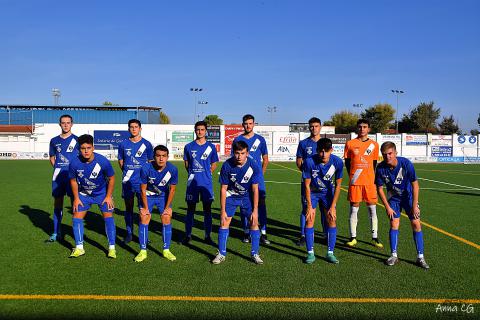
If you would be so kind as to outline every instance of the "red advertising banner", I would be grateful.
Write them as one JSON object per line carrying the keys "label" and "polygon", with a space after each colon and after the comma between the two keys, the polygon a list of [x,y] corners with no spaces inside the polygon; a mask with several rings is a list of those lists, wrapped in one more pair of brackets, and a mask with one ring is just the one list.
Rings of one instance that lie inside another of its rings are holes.
{"label": "red advertising banner", "polygon": [[233,140],[243,132],[243,128],[242,125],[226,125],[224,126],[225,136],[225,142],[224,146],[225,156],[229,157],[231,153],[231,147]]}

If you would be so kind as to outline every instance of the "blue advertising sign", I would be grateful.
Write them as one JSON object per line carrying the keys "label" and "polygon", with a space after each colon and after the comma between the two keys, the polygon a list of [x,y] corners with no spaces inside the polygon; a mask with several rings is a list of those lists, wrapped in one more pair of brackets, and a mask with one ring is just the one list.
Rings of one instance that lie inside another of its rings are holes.
{"label": "blue advertising sign", "polygon": [[452,157],[452,152],[453,148],[450,146],[432,146],[431,149],[431,156],[434,157]]}
{"label": "blue advertising sign", "polygon": [[94,130],[94,144],[96,149],[110,149],[112,145],[114,149],[118,149],[119,144],[124,140],[130,138],[130,133],[125,130]]}
{"label": "blue advertising sign", "polygon": [[438,162],[464,162],[464,157],[439,157],[438,160]]}

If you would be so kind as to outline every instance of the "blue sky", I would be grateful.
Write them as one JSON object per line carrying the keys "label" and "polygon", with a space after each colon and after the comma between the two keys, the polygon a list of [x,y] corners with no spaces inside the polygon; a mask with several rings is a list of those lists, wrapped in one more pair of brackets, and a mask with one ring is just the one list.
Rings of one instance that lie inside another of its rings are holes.
{"label": "blue sky", "polygon": [[[442,116],[453,114],[464,130],[476,129],[480,106],[480,1],[286,1],[276,0],[254,1],[48,1],[0,1],[0,104],[53,104],[51,88],[59,88],[62,93],[60,104],[95,105],[107,100],[126,106],[148,105],[161,106],[175,124],[193,123],[196,97],[188,90],[192,87],[205,88],[198,99],[209,102],[204,108],[204,114],[217,114],[228,123],[239,122],[243,113],[253,113],[260,124],[302,122],[315,115],[326,121],[335,112],[347,109],[354,111],[353,104],[360,103],[365,107],[381,102],[397,105],[391,89],[400,89],[406,92],[399,98],[399,114],[406,113],[421,102],[433,101],[442,111]],[[277,106],[277,113],[266,112],[268,106]]]}

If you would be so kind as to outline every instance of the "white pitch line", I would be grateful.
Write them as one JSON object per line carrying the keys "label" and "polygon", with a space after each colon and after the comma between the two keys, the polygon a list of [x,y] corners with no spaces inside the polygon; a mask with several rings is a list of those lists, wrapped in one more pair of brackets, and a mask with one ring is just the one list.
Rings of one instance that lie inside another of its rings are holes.
{"label": "white pitch line", "polygon": [[438,183],[448,185],[464,188],[470,189],[472,190],[476,190],[480,191],[480,188],[478,188],[466,186],[455,184],[445,182],[434,180],[423,178],[418,177],[419,180],[423,180]]}

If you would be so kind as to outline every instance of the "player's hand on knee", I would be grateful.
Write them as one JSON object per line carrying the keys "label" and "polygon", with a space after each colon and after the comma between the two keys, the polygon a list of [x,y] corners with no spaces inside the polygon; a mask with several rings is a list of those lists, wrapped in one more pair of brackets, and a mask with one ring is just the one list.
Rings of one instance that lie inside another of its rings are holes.
{"label": "player's hand on knee", "polygon": [[80,199],[74,199],[73,204],[73,212],[78,212],[79,205],[80,206],[82,206],[83,208],[83,204]]}
{"label": "player's hand on knee", "polygon": [[145,216],[150,215],[150,213],[148,209],[149,208],[140,208],[140,214],[141,216]]}
{"label": "player's hand on knee", "polygon": [[107,204],[107,208],[110,210],[114,209],[114,205],[113,200],[111,197],[108,196],[103,200],[102,205],[106,203]]}
{"label": "player's hand on knee", "polygon": [[393,220],[394,219],[395,211],[390,207],[386,209],[387,214],[390,220]]}
{"label": "player's hand on knee", "polygon": [[415,220],[416,220],[420,218],[420,208],[417,206],[412,208],[411,213]]}
{"label": "player's hand on knee", "polygon": [[172,216],[172,208],[170,207],[166,207],[168,208],[165,208],[162,214],[162,215],[171,216]]}
{"label": "player's hand on knee", "polygon": [[330,221],[336,221],[336,208],[332,206],[329,210],[327,214]]}

